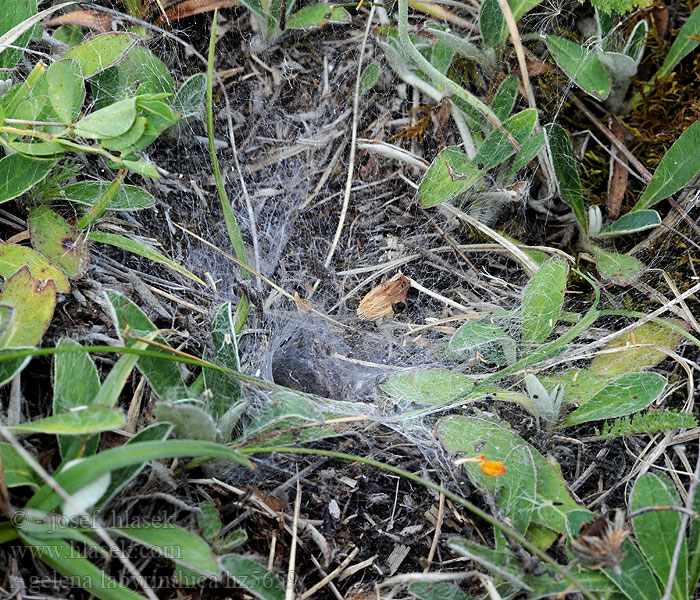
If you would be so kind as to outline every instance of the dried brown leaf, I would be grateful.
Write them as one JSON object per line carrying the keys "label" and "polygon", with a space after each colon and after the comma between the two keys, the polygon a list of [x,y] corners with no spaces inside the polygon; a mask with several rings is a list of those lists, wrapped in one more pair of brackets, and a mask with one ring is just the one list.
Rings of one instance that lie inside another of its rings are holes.
{"label": "dried brown leaf", "polygon": [[[611,149],[610,168],[610,174],[608,184],[608,194],[606,204],[608,217],[615,219],[619,214],[622,203],[627,186],[628,180],[627,161],[626,157],[613,146]],[[625,130],[615,117],[611,117],[610,130],[620,142],[625,143]]]}
{"label": "dried brown leaf", "polygon": [[361,318],[367,320],[374,320],[384,317],[390,318],[394,316],[392,305],[405,300],[410,286],[410,282],[403,274],[399,273],[391,279],[381,284],[374,288],[366,295],[362,299],[357,309],[357,315]]}

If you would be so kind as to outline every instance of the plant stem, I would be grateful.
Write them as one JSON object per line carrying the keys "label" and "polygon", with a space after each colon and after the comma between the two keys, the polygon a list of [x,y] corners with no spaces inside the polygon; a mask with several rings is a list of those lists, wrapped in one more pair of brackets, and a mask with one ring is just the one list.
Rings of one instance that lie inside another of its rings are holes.
{"label": "plant stem", "polygon": [[457,84],[435,68],[418,50],[413,44],[408,33],[407,0],[398,0],[398,34],[401,45],[421,70],[433,79],[441,84],[445,90],[449,90],[485,116],[489,122],[501,132],[516,150],[520,151],[520,145],[510,133],[503,126],[498,118],[492,110],[475,96]]}

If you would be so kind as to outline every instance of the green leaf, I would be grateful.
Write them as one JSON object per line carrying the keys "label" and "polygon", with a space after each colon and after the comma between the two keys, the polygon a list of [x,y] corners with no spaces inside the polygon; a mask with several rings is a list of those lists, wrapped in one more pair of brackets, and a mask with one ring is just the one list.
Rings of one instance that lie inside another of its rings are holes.
{"label": "green leaf", "polygon": [[611,91],[611,81],[607,71],[597,56],[591,51],[570,40],[550,34],[546,36],[546,45],[560,68],[584,91],[599,100],[604,100]]}
{"label": "green leaf", "polygon": [[188,78],[176,92],[170,103],[172,109],[181,113],[183,118],[197,116],[200,112],[204,101],[206,90],[206,76],[202,73],[198,73]]}
{"label": "green leaf", "polygon": [[602,277],[616,284],[624,286],[637,280],[645,270],[646,266],[633,256],[620,254],[603,250],[593,246],[592,250],[596,258],[596,265]]}
{"label": "green leaf", "polygon": [[45,160],[50,159],[57,160],[63,155],[64,151],[60,144],[51,142],[29,142],[7,141],[7,145],[29,159]]}
{"label": "green leaf", "polygon": [[564,419],[563,426],[570,426],[592,421],[614,418],[635,413],[647,407],[662,393],[666,385],[666,379],[655,373],[630,373],[610,382],[606,387],[591,398]]}
{"label": "green leaf", "polygon": [[488,48],[494,48],[500,45],[503,40],[505,32],[505,20],[497,0],[483,0],[479,14],[479,29],[481,32],[484,45]]}
{"label": "green leaf", "polygon": [[190,403],[181,402],[173,404],[173,403],[160,402],[156,404],[154,411],[159,422],[166,422],[171,423],[174,427],[174,431],[179,437],[187,439],[195,439],[212,441],[216,441],[217,437],[216,425],[210,415],[200,407]]}
{"label": "green leaf", "polygon": [[4,442],[0,442],[0,456],[2,460],[2,473],[5,484],[8,488],[23,486],[30,486],[35,492],[43,482],[40,477],[22,457],[19,453],[10,443]]}
{"label": "green leaf", "polygon": [[28,219],[29,232],[32,244],[35,250],[59,267],[69,279],[77,279],[83,276],[88,268],[90,257],[90,249],[86,239],[76,228],[68,223],[57,213],[43,205],[31,209]]}
{"label": "green leaf", "polygon": [[[53,374],[53,414],[56,415],[76,407],[90,404],[99,391],[100,387],[100,378],[94,363],[90,356],[87,352],[76,352],[55,354]],[[65,459],[70,443],[74,440],[70,437],[58,436],[58,443],[61,454]],[[58,348],[73,347],[79,347],[78,343],[69,338],[62,338],[57,345]]]}
{"label": "green leaf", "polygon": [[366,66],[361,75],[359,87],[359,96],[361,97],[375,85],[379,78],[381,71],[379,63],[375,61]]}
{"label": "green leaf", "polygon": [[[487,170],[499,165],[516,152],[515,148],[511,144],[499,130],[494,130],[485,140],[472,162],[480,169]],[[503,127],[521,144],[527,140],[533,130],[537,117],[537,112],[533,109],[525,109],[503,122]]]}
{"label": "green leaf", "polygon": [[[679,332],[655,322],[646,322],[625,335],[616,337],[603,348],[603,353],[598,354],[591,363],[590,370],[597,374],[609,377],[622,375],[631,372],[639,372],[655,366],[668,357],[668,353],[676,349],[685,338]],[[679,320],[668,321],[682,328],[687,328],[686,322]],[[619,350],[615,352],[606,351]]]}
{"label": "green leaf", "polygon": [[[232,303],[225,303],[218,310],[212,322],[211,331],[214,350],[214,356],[210,359],[214,364],[231,369],[235,371],[240,371],[237,340],[233,307]],[[211,369],[203,369],[204,386],[209,392],[208,407],[209,413],[216,421],[220,420],[225,413],[240,401],[242,392],[240,383],[228,374],[223,372]],[[226,427],[227,431],[222,431],[223,439],[227,439],[230,434],[230,429]],[[230,427],[236,423],[229,423]]]}
{"label": "green leaf", "polygon": [[542,343],[548,338],[559,318],[563,305],[569,268],[565,260],[553,258],[539,268],[538,272],[531,278],[525,290],[522,305],[522,341],[528,343]]}
{"label": "green leaf", "polygon": [[501,122],[508,118],[512,111],[517,97],[518,87],[518,79],[514,76],[508,76],[500,84],[491,102],[490,106],[494,113]]}
{"label": "green leaf", "polygon": [[[108,505],[112,498],[140,473],[146,465],[147,459],[142,462],[133,464],[111,471],[111,481],[108,489],[96,505],[98,509]],[[126,442],[125,446],[136,444],[147,441],[159,441],[166,440],[170,435],[172,428],[169,424],[163,424],[157,423],[146,427],[137,433]]]}
{"label": "green leaf", "polygon": [[635,211],[649,208],[683,188],[700,170],[700,153],[696,151],[700,145],[700,121],[696,121],[685,131],[681,135],[664,156],[658,166],[652,178],[633,209]]}
{"label": "green leaf", "polygon": [[662,595],[658,582],[652,570],[637,546],[628,537],[623,544],[623,558],[619,565],[619,572],[612,569],[602,569],[603,573],[624,593],[628,600],[658,600]]}
{"label": "green leaf", "polygon": [[[35,21],[30,18],[37,14],[37,0],[3,0],[2,7],[2,19],[0,19],[0,70],[12,70],[18,63],[23,53],[23,48],[25,48],[36,31]],[[18,34],[7,36],[16,26],[20,26]],[[27,23],[23,28],[22,23]],[[11,45],[17,47],[7,47]]]}
{"label": "green leaf", "polygon": [[23,194],[45,178],[50,173],[55,161],[39,160],[33,160],[20,154],[13,154],[0,159],[0,203],[6,202]]}
{"label": "green leaf", "polygon": [[[166,440],[164,441],[147,441],[129,444],[105,450],[86,458],[81,462],[54,475],[56,482],[67,492],[71,494],[83,487],[93,479],[103,474],[134,465],[140,465],[147,461],[181,457],[217,457],[226,458],[237,464],[252,467],[250,462],[243,454],[216,443],[198,440]],[[51,511],[64,501],[48,484],[44,484],[28,502],[26,507],[42,510],[46,512]]]}
{"label": "green leaf", "polygon": [[0,275],[6,279],[10,277],[22,267],[27,266],[32,277],[38,280],[51,280],[55,282],[57,293],[68,293],[71,285],[61,270],[33,249],[25,246],[10,244],[0,244]]}
{"label": "green leaf", "polygon": [[55,415],[30,422],[7,427],[16,434],[39,433],[71,435],[81,435],[105,431],[113,430],[123,426],[124,417],[118,409],[101,406],[78,406]]}
{"label": "green leaf", "polygon": [[[509,471],[517,471],[525,468],[526,461],[509,459],[514,452],[523,452],[517,448],[528,447],[534,462],[534,473],[531,466],[526,472],[511,474],[525,484],[525,477],[536,477],[536,498],[526,498],[532,506],[532,520],[562,533],[566,531],[566,513],[570,510],[581,508],[570,495],[560,473],[538,452],[508,427],[476,417],[449,417],[440,421],[438,428],[438,437],[448,452],[455,453],[464,453],[470,458],[484,453],[488,460],[502,460],[506,469],[506,475],[492,479],[496,484],[509,475]],[[471,479],[474,470],[468,468],[467,473]]]}
{"label": "green leaf", "polygon": [[422,600],[471,600],[471,597],[461,590],[457,585],[444,582],[419,582],[410,583],[409,591],[412,595]]}
{"label": "green leaf", "polygon": [[206,540],[211,541],[219,535],[222,525],[219,511],[214,503],[210,501],[202,501],[198,506],[201,512],[197,514],[197,523],[201,531],[203,536]]}
{"label": "green leaf", "polygon": [[[188,397],[187,390],[176,362],[169,360],[146,356],[138,356],[137,368],[146,378],[158,397],[183,398]],[[113,291],[106,291],[105,294],[110,307],[117,332],[122,338],[127,328],[130,334],[140,336],[144,334],[152,334],[157,331],[156,327],[139,307],[123,295]],[[162,336],[156,335],[153,340],[164,346],[168,346],[167,342]],[[127,336],[124,342],[128,347],[133,346],[138,342]],[[163,350],[153,347],[149,349],[159,353],[167,353]]]}
{"label": "green leaf", "polygon": [[[681,521],[681,513],[671,510],[655,510],[636,516],[632,519],[635,535],[640,548],[659,579],[665,584],[669,577],[672,559]],[[664,474],[646,473],[637,480],[630,498],[630,511],[636,511],[643,508],[657,506],[678,506],[682,504],[671,481]],[[688,560],[687,553],[687,542],[684,536],[670,596],[676,600],[684,600],[688,599],[687,578]]]}
{"label": "green leaf", "polygon": [[403,405],[440,405],[465,398],[474,386],[473,380],[467,376],[444,369],[430,369],[398,374],[392,376],[379,386],[381,390]]}
{"label": "green leaf", "polygon": [[55,113],[62,123],[70,125],[78,116],[84,100],[85,92],[81,68],[75,62],[68,60],[61,60],[52,63],[44,74],[47,84],[49,100]]}
{"label": "green leaf", "polygon": [[545,128],[561,199],[571,207],[580,226],[585,231],[587,226],[587,222],[583,196],[583,190],[578,173],[571,143],[568,133],[559,124],[549,124]]}
{"label": "green leaf", "polygon": [[102,147],[113,152],[122,152],[126,155],[134,152],[139,141],[143,138],[146,133],[147,123],[147,119],[143,116],[137,116],[129,130],[123,134],[116,137],[100,138],[99,142]]}
{"label": "green leaf", "polygon": [[432,45],[429,62],[441,73],[446,74],[453,60],[455,52],[449,45],[439,40],[438,40]]}
{"label": "green leaf", "polygon": [[123,586],[85,558],[71,545],[63,539],[57,538],[46,540],[37,539],[20,532],[20,536],[23,542],[31,549],[33,554],[51,568],[86,590],[92,595],[101,600],[145,600],[144,596],[138,594]]}
{"label": "green leaf", "polygon": [[320,27],[329,23],[338,24],[349,24],[351,20],[350,14],[342,7],[329,4],[318,4],[310,6],[306,6],[288,18],[286,25],[286,29],[307,29]]}
{"label": "green leaf", "polygon": [[72,60],[80,66],[84,77],[90,77],[109,67],[122,57],[136,42],[136,38],[127,33],[106,33],[91,38],[69,50],[62,58]]}
{"label": "green leaf", "polygon": [[163,556],[189,568],[208,576],[217,576],[219,572],[219,567],[209,546],[201,537],[179,526],[156,523],[141,522],[137,524],[124,527],[109,528],[109,532],[117,536],[125,537],[157,551]]}
{"label": "green leaf", "polygon": [[595,237],[601,238],[625,235],[654,228],[661,224],[661,219],[657,211],[641,209],[631,212],[621,217],[614,222],[599,233]]}
{"label": "green leaf", "polygon": [[551,393],[557,385],[564,385],[564,396],[563,400],[565,404],[571,404],[582,405],[606,387],[610,380],[589,370],[581,369],[571,369],[548,377],[544,376],[540,377],[541,382],[544,384],[546,389]]}
{"label": "green leaf", "polygon": [[91,231],[88,237],[89,241],[108,244],[139,255],[159,263],[161,263],[197,282],[205,285],[203,281],[186,269],[165,256],[161,253],[141,243],[126,237],[105,232]]}
{"label": "green leaf", "polygon": [[[93,206],[109,187],[110,183],[106,181],[84,181],[49,190],[48,199],[61,199],[89,206]],[[121,211],[134,211],[152,207],[156,202],[151,194],[142,188],[132,185],[126,185],[122,184],[110,200],[106,210]]]}
{"label": "green leaf", "polygon": [[516,361],[515,341],[500,327],[489,320],[480,320],[472,319],[464,323],[453,335],[448,344],[448,352],[452,358],[461,359],[473,358],[478,352],[484,360],[497,364],[511,363]]}
{"label": "green leaf", "polygon": [[664,62],[656,74],[656,79],[662,79],[668,76],[680,62],[685,57],[697,47],[699,42],[694,37],[700,30],[700,7],[696,7],[693,11],[689,19],[685,22],[671,47],[666,55]]}
{"label": "green leaf", "polygon": [[261,600],[285,600],[285,588],[275,574],[253,560],[243,556],[229,554],[221,557],[220,562],[222,566],[227,572],[241,586]]}
{"label": "green leaf", "polygon": [[544,146],[545,142],[545,131],[539,131],[530,137],[521,145],[521,149],[515,157],[511,166],[509,177],[511,179],[523,168],[531,162]]}
{"label": "green leaf", "polygon": [[481,173],[457,146],[444,148],[433,161],[420,184],[419,193],[420,204],[425,207],[430,207],[453,198],[465,192],[476,182]]}
{"label": "green leaf", "polygon": [[144,177],[159,178],[160,176],[157,170],[153,164],[144,160],[132,160],[122,159],[117,161],[109,163],[110,168],[115,168],[119,169],[126,168]]}
{"label": "green leaf", "polygon": [[247,533],[243,529],[238,529],[231,532],[223,539],[214,542],[214,547],[217,554],[222,554],[230,551],[240,546],[246,542],[248,538]]}
{"label": "green leaf", "polygon": [[52,318],[56,302],[56,285],[53,280],[41,281],[33,278],[28,267],[24,266],[15,273],[7,280],[0,296],[0,304],[13,308],[12,318],[0,339],[0,348],[31,346],[36,346],[40,341]]}
{"label": "green leaf", "polygon": [[137,114],[135,98],[127,98],[91,113],[76,123],[74,129],[75,133],[81,137],[93,139],[115,137],[127,132],[132,126]]}

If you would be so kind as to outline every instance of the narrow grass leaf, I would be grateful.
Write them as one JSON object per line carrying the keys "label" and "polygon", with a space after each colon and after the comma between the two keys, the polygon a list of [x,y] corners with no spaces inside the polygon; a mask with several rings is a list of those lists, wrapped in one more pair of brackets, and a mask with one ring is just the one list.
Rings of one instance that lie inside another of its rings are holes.
{"label": "narrow grass leaf", "polygon": [[662,393],[666,385],[666,379],[655,373],[630,373],[612,381],[602,390],[565,418],[563,425],[570,426],[592,421],[614,418],[635,413],[647,407]]}
{"label": "narrow grass leaf", "polygon": [[581,228],[585,230],[587,226],[587,222],[583,196],[583,188],[580,180],[570,139],[568,133],[559,124],[550,124],[545,127],[546,133],[560,195],[563,201],[570,206]]}
{"label": "narrow grass leaf", "polygon": [[106,232],[92,231],[87,238],[91,241],[111,245],[144,257],[167,266],[177,272],[203,285],[203,281],[192,273],[183,267],[156,250],[147,246],[144,244],[123,236]]}
{"label": "narrow grass leaf", "polygon": [[[654,510],[637,516],[632,519],[635,535],[640,548],[659,579],[665,584],[669,577],[674,550],[681,522],[681,514],[673,510]],[[661,507],[683,505],[670,479],[662,473],[646,473],[637,480],[630,498],[630,511],[636,511],[643,508],[657,506]],[[684,600],[688,598],[687,579],[688,567],[687,542],[684,536],[672,588],[671,597],[675,600]]]}
{"label": "narrow grass leaf", "polygon": [[564,300],[569,269],[568,264],[565,260],[554,258],[541,266],[536,274],[530,279],[525,290],[522,305],[522,341],[528,343],[540,343],[545,341],[553,330],[560,316]]}
{"label": "narrow grass leaf", "polygon": [[9,430],[17,434],[36,433],[74,435],[82,435],[117,429],[123,426],[124,417],[118,409],[101,406],[79,406],[58,414],[18,425],[8,426]]}
{"label": "narrow grass leaf", "polygon": [[693,10],[691,15],[681,28],[677,36],[667,54],[661,67],[656,74],[656,79],[662,79],[668,76],[680,62],[685,57],[697,47],[699,42],[697,38],[697,34],[700,30],[700,5]]}
{"label": "narrow grass leaf", "polygon": [[75,581],[90,594],[101,600],[145,600],[145,597],[123,586],[117,581],[82,556],[74,547],[64,540],[57,538],[46,540],[37,539],[24,533],[20,533],[21,539],[32,551],[35,556],[47,565],[71,581]]}
{"label": "narrow grass leaf", "polygon": [[[55,480],[69,494],[75,492],[93,479],[103,474],[134,465],[140,465],[147,461],[181,457],[219,457],[228,459],[234,463],[252,467],[250,461],[238,452],[220,444],[198,440],[166,440],[162,441],[147,441],[124,445],[106,450],[85,459],[80,463],[54,475]],[[64,501],[48,484],[44,484],[28,502],[26,507],[46,511],[51,511]]]}
{"label": "narrow grass leaf", "polygon": [[219,567],[209,546],[200,536],[179,526],[156,523],[141,522],[130,526],[113,528],[109,528],[109,532],[117,536],[124,537],[153,549],[166,558],[208,576],[217,576],[219,572]]}
{"label": "narrow grass leaf", "polygon": [[[146,465],[147,461],[129,465],[112,471],[110,486],[96,505],[98,509],[108,505],[112,498],[140,473]],[[126,446],[133,444],[137,444],[146,441],[159,441],[166,440],[169,436],[172,430],[171,424],[163,424],[157,423],[146,427],[138,432],[126,442]]]}

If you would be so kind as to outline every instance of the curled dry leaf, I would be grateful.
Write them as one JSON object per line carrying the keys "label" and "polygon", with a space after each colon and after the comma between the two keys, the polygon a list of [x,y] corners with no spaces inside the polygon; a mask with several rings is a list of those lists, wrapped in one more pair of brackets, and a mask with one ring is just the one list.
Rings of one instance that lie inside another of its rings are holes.
{"label": "curled dry leaf", "polygon": [[312,302],[310,300],[302,298],[299,294],[295,292],[294,299],[295,302],[299,311],[303,313],[308,313],[312,312],[314,307]]}
{"label": "curled dry leaf", "polygon": [[625,520],[623,511],[617,511],[612,525],[604,517],[598,517],[591,522],[583,525],[578,534],[571,542],[571,548],[575,555],[592,568],[607,568],[620,571],[618,566],[624,556],[623,549],[623,543],[629,533],[625,526]]}
{"label": "curled dry leaf", "polygon": [[198,14],[208,12],[212,12],[216,9],[236,7],[241,5],[238,0],[186,0],[175,5],[174,7],[167,10],[164,15],[160,15],[155,21],[156,26],[161,26],[165,24],[169,21],[176,21]]}
{"label": "curled dry leaf", "polygon": [[56,27],[69,24],[83,26],[100,32],[107,33],[113,31],[113,21],[112,17],[105,15],[101,15],[88,10],[77,10],[60,15],[44,23],[44,27]]}
{"label": "curled dry leaf", "polygon": [[394,315],[392,305],[405,300],[410,286],[410,281],[403,274],[399,273],[391,279],[374,288],[366,295],[362,299],[357,309],[357,315],[361,318],[367,320],[374,320],[384,317],[390,318]]}

